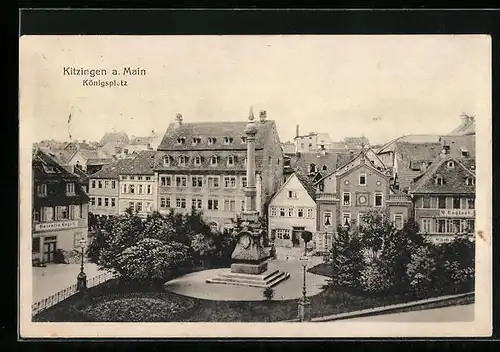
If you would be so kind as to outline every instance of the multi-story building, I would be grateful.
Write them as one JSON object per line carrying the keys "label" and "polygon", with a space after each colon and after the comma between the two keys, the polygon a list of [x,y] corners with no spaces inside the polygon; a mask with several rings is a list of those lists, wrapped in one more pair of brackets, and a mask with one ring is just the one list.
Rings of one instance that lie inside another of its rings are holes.
{"label": "multi-story building", "polygon": [[269,205],[268,230],[271,241],[278,247],[305,247],[301,235],[303,231],[309,231],[314,234],[316,231],[316,203],[315,201],[316,191],[307,177],[297,172],[292,174],[272,198]]}
{"label": "multi-story building", "polygon": [[[230,224],[235,215],[244,209],[246,180],[246,141],[245,128],[248,122],[214,122],[184,123],[182,115],[178,114],[175,123],[170,124],[158,149],[163,155],[156,168],[156,177],[158,181],[158,210],[165,213],[171,209],[178,212],[187,212],[193,207],[202,211],[207,220],[211,222],[211,227],[221,230]],[[255,146],[256,186],[257,196],[256,201],[258,213],[265,215],[267,208],[267,202],[283,182],[283,157],[275,122],[267,119],[266,112],[261,110],[259,120],[256,124],[258,129]]]}
{"label": "multi-story building", "polygon": [[87,240],[88,232],[88,205],[89,199],[79,182],[77,176],[69,172],[46,153],[36,149],[33,155],[32,165],[33,175],[32,232],[32,247],[33,261],[46,263],[54,260],[55,253],[59,249],[65,252],[70,252],[79,247],[81,238]]}
{"label": "multi-story building", "polygon": [[89,191],[90,203],[89,210],[92,214],[99,215],[119,215],[119,192],[120,188],[119,179],[120,172],[126,169],[126,165],[130,160],[119,160],[105,166],[99,171],[89,176]]}
{"label": "multi-story building", "polygon": [[123,160],[125,166],[121,168],[119,176],[120,181],[119,194],[119,213],[122,214],[129,208],[136,212],[141,216],[145,216],[153,211],[157,210],[157,179],[155,176],[154,167],[164,155],[155,151],[141,151],[135,158],[128,161]]}
{"label": "multi-story building", "polygon": [[474,239],[475,217],[475,160],[471,158],[458,159],[448,153],[448,148],[444,148],[441,154],[426,171],[416,178],[410,186],[410,192],[413,198],[414,206],[414,220],[419,224],[420,232],[428,236],[434,243],[450,242],[456,234],[470,234]]}
{"label": "multi-story building", "polygon": [[317,228],[315,242],[323,244],[319,246],[322,250],[327,249],[331,246],[333,236],[338,226],[362,223],[364,214],[371,210],[378,210],[390,218],[398,228],[402,228],[403,224],[412,216],[412,205],[410,197],[405,194],[395,194],[391,191],[390,182],[390,168],[386,167],[371,149],[363,149],[358,155],[339,168],[316,183],[317,192],[315,197],[317,206]]}

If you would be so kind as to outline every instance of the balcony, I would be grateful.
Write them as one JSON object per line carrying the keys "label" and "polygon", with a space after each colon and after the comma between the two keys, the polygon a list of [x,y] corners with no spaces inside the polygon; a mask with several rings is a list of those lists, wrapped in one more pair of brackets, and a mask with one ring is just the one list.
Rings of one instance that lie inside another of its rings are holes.
{"label": "balcony", "polygon": [[319,201],[334,201],[338,200],[336,193],[331,193],[317,192],[316,195],[316,200]]}
{"label": "balcony", "polygon": [[389,199],[386,201],[393,203],[411,203],[412,201],[410,196],[409,195],[399,194],[397,195],[389,195]]}

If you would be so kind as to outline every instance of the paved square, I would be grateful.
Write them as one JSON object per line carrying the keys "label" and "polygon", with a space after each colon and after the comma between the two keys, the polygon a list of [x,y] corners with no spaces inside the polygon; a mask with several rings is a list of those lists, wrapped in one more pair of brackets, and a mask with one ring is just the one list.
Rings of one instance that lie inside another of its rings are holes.
{"label": "paved square", "polygon": [[[80,264],[48,264],[45,268],[35,267],[32,268],[33,284],[33,302],[36,302],[48,297],[72,285],[76,284],[77,276],[80,271]],[[98,269],[97,265],[93,263],[85,263],[84,268],[88,280],[105,272]]]}

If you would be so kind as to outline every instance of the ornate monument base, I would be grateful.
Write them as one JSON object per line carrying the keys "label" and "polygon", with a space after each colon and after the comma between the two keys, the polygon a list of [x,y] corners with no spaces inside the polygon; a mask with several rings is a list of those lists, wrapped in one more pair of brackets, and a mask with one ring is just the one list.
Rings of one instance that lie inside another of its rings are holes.
{"label": "ornate monument base", "polygon": [[261,227],[254,213],[242,213],[246,220],[243,224],[243,229],[238,232],[239,240],[232,255],[233,262],[230,269],[213,278],[206,281],[208,283],[226,284],[266,288],[274,286],[290,277],[288,273],[273,269],[268,269],[267,259],[269,258],[269,254],[265,252],[261,242],[263,234]]}
{"label": "ornate monument base", "polygon": [[264,288],[272,287],[285,280],[291,276],[287,273],[279,270],[267,270],[263,273],[257,274],[233,273],[232,270],[222,273],[218,276],[214,278],[207,280],[207,283],[224,284]]}

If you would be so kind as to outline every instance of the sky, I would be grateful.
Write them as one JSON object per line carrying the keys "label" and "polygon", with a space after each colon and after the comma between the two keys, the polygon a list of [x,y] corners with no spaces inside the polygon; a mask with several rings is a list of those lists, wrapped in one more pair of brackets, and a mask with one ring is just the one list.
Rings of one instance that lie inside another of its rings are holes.
{"label": "sky", "polygon": [[[185,122],[216,121],[244,121],[251,105],[257,115],[259,110],[266,110],[268,118],[276,121],[281,142],[294,139],[297,124],[301,135],[311,132],[327,132],[335,142],[350,136],[366,136],[372,144],[385,142],[405,134],[447,134],[459,125],[461,113],[475,115],[478,122],[491,120],[491,42],[489,36],[388,36],[272,36],[25,36],[20,39],[20,119],[25,132],[36,141],[47,139],[67,141],[69,132],[75,140],[99,140],[105,132],[124,131],[130,136],[148,135],[153,130],[163,134],[177,113],[182,113]],[[94,78],[104,80],[127,79],[127,86],[107,88],[83,86],[83,80],[89,76],[63,75],[64,67],[108,69],[108,75]],[[146,68],[146,75],[113,77],[111,73],[112,68],[122,72],[124,67]]]}

